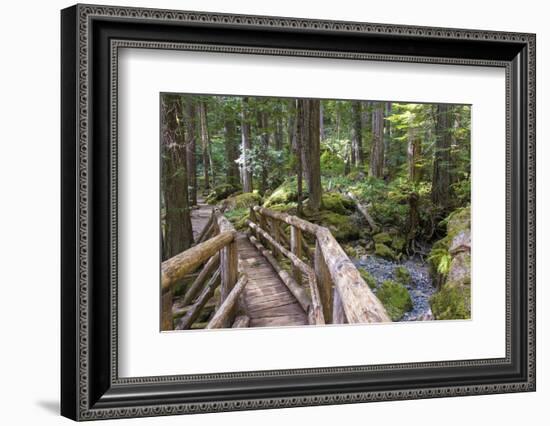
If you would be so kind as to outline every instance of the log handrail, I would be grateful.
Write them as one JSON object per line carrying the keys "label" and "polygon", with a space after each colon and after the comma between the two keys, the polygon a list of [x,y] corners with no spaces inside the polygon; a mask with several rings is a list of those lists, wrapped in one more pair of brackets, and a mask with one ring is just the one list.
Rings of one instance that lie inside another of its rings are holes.
{"label": "log handrail", "polygon": [[204,242],[190,248],[163,262],[161,266],[161,284],[163,291],[167,290],[177,281],[182,278],[187,274],[193,271],[212,256],[216,254],[221,249],[236,239],[236,233],[235,229],[230,231],[222,232],[214,237]]}
{"label": "log handrail", "polygon": [[[255,215],[259,215],[260,223],[262,217],[268,217],[290,225],[313,236],[316,240],[314,258],[314,271],[317,278],[315,286],[320,293],[323,313],[326,320],[332,322],[341,323],[345,322],[354,323],[390,322],[391,321],[383,305],[365,282],[356,268],[328,228],[314,224],[303,219],[281,212],[273,211],[256,205],[253,209]],[[301,263],[294,263],[291,258],[299,258],[281,245],[275,246],[276,240],[255,223],[251,228],[277,249],[281,248],[284,255],[289,258],[294,266],[298,266],[305,262],[299,259]],[[303,266],[295,269],[303,273]],[[290,253],[290,257],[284,253]],[[310,271],[309,265],[305,264]],[[335,310],[336,315],[332,316]]]}

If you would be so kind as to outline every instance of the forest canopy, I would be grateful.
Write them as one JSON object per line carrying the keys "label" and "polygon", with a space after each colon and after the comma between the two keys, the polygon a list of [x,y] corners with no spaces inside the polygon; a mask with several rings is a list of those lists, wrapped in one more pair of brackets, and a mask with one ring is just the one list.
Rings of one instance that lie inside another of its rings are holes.
{"label": "forest canopy", "polygon": [[[457,254],[452,241],[467,228],[469,242],[471,107],[466,105],[391,102],[387,101],[278,98],[243,96],[161,94],[161,162],[162,258],[167,259],[190,247],[194,241],[189,211],[202,200],[223,206],[225,216],[239,229],[243,228],[251,206],[260,205],[278,211],[288,212],[329,228],[351,259],[363,265],[365,281],[371,280],[376,273],[365,258],[381,258],[398,266],[414,258],[427,262],[434,286],[429,302],[434,315],[439,318],[469,318],[469,269],[447,287]],[[375,276],[373,286],[381,298],[387,293],[393,297],[392,284]],[[404,314],[398,308],[395,319]]]}

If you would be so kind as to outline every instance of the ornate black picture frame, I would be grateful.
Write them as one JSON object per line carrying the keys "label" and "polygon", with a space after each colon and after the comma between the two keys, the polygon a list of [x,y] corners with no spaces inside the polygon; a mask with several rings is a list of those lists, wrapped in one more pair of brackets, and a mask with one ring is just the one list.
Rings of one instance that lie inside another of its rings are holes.
{"label": "ornate black picture frame", "polygon": [[[529,391],[535,391],[535,35],[530,34],[314,20],[85,5],[76,5],[61,12],[62,86],[61,152],[62,166],[62,274],[61,303],[62,337],[61,414],[75,420],[84,420],[270,408]],[[178,376],[119,378],[117,366],[117,128],[117,49],[121,47],[172,49],[318,57],[501,67],[506,70],[507,200],[506,231],[506,354],[505,358],[405,364],[395,364]]]}

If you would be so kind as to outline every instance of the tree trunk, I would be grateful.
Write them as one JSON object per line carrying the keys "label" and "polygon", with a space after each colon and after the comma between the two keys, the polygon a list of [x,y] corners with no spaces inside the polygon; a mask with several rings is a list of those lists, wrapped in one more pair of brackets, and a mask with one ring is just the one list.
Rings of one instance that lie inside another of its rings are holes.
{"label": "tree trunk", "polygon": [[363,165],[364,161],[363,157],[362,136],[361,109],[362,106],[360,101],[351,101],[352,115],[351,140],[352,148],[352,163],[355,167],[359,167]]}
{"label": "tree trunk", "polygon": [[186,113],[187,119],[185,122],[187,146],[187,170],[189,193],[189,201],[190,205],[197,205],[197,183],[196,160],[196,108],[192,97],[190,95],[186,100]]}
{"label": "tree trunk", "polygon": [[299,106],[302,110],[302,142],[302,161],[305,171],[308,188],[309,206],[311,210],[315,212],[320,209],[322,192],[320,170],[320,149],[319,116],[320,100],[303,99],[305,100],[299,100]]}
{"label": "tree trunk", "polygon": [[297,210],[298,216],[302,216],[303,212],[302,199],[303,201],[303,175],[302,152],[303,116],[303,109],[300,100],[296,100],[296,105],[294,109],[296,114],[295,121],[295,147],[296,163],[297,185]]}
{"label": "tree trunk", "polygon": [[[384,162],[387,170],[389,168],[389,157],[390,157],[389,153],[391,142],[391,122],[388,120],[384,120],[384,152],[385,150],[384,158]],[[385,111],[384,113],[385,117],[389,117],[392,113],[392,102],[385,102]]]}
{"label": "tree trunk", "polygon": [[242,157],[241,172],[241,177],[243,188],[243,192],[252,192],[252,172],[250,166],[248,157],[250,153],[251,146],[250,141],[250,128],[248,120],[248,98],[244,96],[242,100],[241,123],[241,153]]}
{"label": "tree trunk", "polygon": [[269,139],[268,128],[268,119],[266,111],[257,111],[257,122],[259,138],[261,143],[261,148],[259,152],[259,158],[261,165],[260,186],[259,191],[263,194],[267,191],[268,187],[268,172],[269,168],[268,159]]}
{"label": "tree trunk", "polygon": [[210,176],[209,169],[211,164],[209,143],[209,139],[207,121],[207,116],[206,105],[205,101],[200,101],[199,104],[200,128],[201,132],[202,152],[202,157],[204,180],[204,188],[205,192],[210,189]]}
{"label": "tree trunk", "polygon": [[415,183],[419,181],[421,177],[421,169],[419,164],[419,160],[421,155],[421,141],[418,135],[417,129],[413,127],[412,123],[410,123],[408,131],[407,158],[408,168],[408,172],[409,178],[411,182]]}
{"label": "tree trunk", "polygon": [[384,121],[383,111],[384,105],[383,103],[378,103],[373,111],[372,126],[372,138],[371,155],[369,169],[369,175],[374,177],[383,178],[384,153],[383,139]]}
{"label": "tree trunk", "polygon": [[445,104],[439,104],[437,108],[436,133],[436,140],[434,153],[432,187],[431,197],[433,204],[440,207],[445,210],[448,209],[450,197],[450,150],[451,144],[450,119],[450,107]]}
{"label": "tree trunk", "polygon": [[163,186],[163,193],[166,211],[165,216],[165,232],[163,260],[170,258],[190,247],[193,241],[188,195],[188,188],[186,164],[186,153],[187,149],[184,138],[184,130],[179,124],[182,117],[182,109],[179,97],[175,96],[164,96],[162,100],[162,166],[161,170]]}
{"label": "tree trunk", "polygon": [[236,185],[239,181],[239,172],[236,160],[238,160],[238,144],[236,130],[235,118],[227,112],[225,114],[224,126],[225,146],[224,144],[225,152],[225,157],[227,169],[226,172],[226,182],[229,184]]}

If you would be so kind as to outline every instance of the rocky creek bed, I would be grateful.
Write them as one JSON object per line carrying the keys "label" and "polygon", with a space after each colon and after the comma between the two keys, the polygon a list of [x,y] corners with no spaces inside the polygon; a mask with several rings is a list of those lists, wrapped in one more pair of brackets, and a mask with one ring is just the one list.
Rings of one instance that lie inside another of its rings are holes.
{"label": "rocky creek bed", "polygon": [[395,269],[401,266],[407,269],[411,277],[411,282],[406,287],[410,295],[413,304],[413,308],[404,314],[400,321],[432,320],[433,318],[429,302],[430,297],[434,294],[436,290],[432,283],[427,263],[418,257],[414,257],[401,262],[395,262],[373,255],[360,257],[360,259],[352,258],[352,260],[357,267],[364,269],[370,273],[376,280],[378,289],[384,281],[395,279]]}

